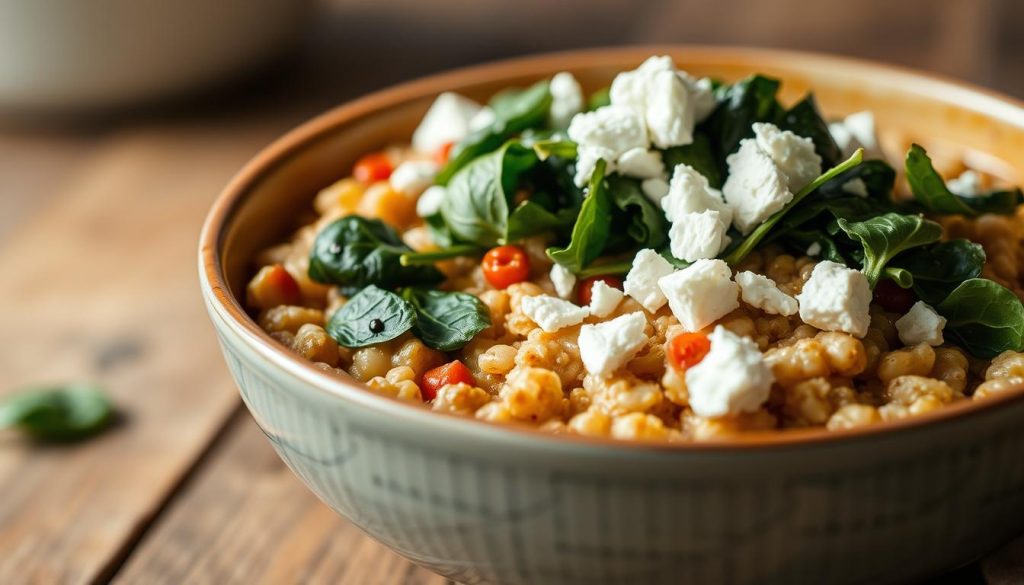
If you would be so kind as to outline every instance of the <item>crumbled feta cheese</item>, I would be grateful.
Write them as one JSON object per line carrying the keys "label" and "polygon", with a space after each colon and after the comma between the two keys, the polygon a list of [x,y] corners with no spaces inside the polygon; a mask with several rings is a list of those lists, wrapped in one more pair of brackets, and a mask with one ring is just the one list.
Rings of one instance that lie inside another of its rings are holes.
{"label": "crumbled feta cheese", "polygon": [[648,311],[653,313],[663,306],[667,301],[658,284],[659,279],[672,273],[674,269],[672,265],[656,251],[652,249],[643,249],[636,254],[631,268],[624,283],[624,292],[636,301]]}
{"label": "crumbled feta cheese", "polygon": [[867,278],[862,272],[848,268],[841,264],[829,261],[822,261],[814,267],[810,277],[797,297],[800,317],[805,323],[826,331],[842,331],[862,338],[866,333],[870,322],[869,307],[872,294]]}
{"label": "crumbled feta cheese", "polygon": [[662,178],[658,177],[644,180],[641,184],[641,188],[644,194],[654,203],[659,204],[669,191],[669,183]]}
{"label": "crumbled feta cheese", "polygon": [[926,343],[932,346],[939,346],[944,342],[943,335],[943,330],[947,320],[938,314],[932,307],[922,301],[918,301],[911,308],[908,313],[896,321],[895,325],[901,342],[908,346]]}
{"label": "crumbled feta cheese", "polygon": [[822,245],[818,242],[814,242],[809,245],[805,253],[808,256],[815,257],[819,255],[822,250]]}
{"label": "crumbled feta cheese", "polygon": [[719,211],[709,209],[701,212],[689,212],[677,215],[669,230],[670,250],[674,257],[690,262],[700,259],[714,258],[728,245],[731,240],[726,234],[728,224],[722,221]]}
{"label": "crumbled feta cheese", "polygon": [[755,139],[743,139],[737,152],[728,156],[729,175],[722,190],[725,200],[733,210],[733,224],[743,235],[747,235],[757,226],[792,200],[793,195],[788,188],[788,178],[776,165],[768,154],[760,148]]}
{"label": "crumbled feta cheese", "polygon": [[591,288],[591,298],[589,306],[591,315],[602,318],[606,317],[611,314],[624,298],[624,293],[617,288],[611,286],[602,280],[595,280]]}
{"label": "crumbled feta cheese", "polygon": [[671,58],[667,56],[652,56],[634,70],[621,73],[613,80],[609,95],[612,104],[629,107],[640,113],[644,120],[652,142],[660,148],[690,144],[693,139],[692,134],[694,125],[708,116],[715,106],[710,79],[697,80],[676,68]]}
{"label": "crumbled feta cheese", "polygon": [[447,196],[447,191],[444,186],[434,185],[427,188],[419,197],[416,204],[416,211],[418,216],[423,217],[427,217],[439,212],[442,205]]}
{"label": "crumbled feta cheese", "polygon": [[414,132],[412,138],[412,145],[415,150],[426,153],[432,153],[445,144],[461,140],[471,132],[470,121],[481,111],[482,107],[474,101],[460,95],[450,92],[446,92],[437,97]]}
{"label": "crumbled feta cheese", "polygon": [[747,338],[738,336],[719,324],[709,336],[711,344],[710,352],[697,364],[686,370],[685,377],[690,406],[697,415],[704,417],[717,417],[757,411],[768,398],[774,378],[755,342]]}
{"label": "crumbled feta cheese", "polygon": [[560,264],[555,263],[552,266],[549,276],[559,297],[566,299],[572,294],[577,278],[573,273]]}
{"label": "crumbled feta cheese", "polygon": [[640,148],[633,148],[624,153],[616,160],[616,167],[619,174],[644,179],[661,178],[664,174],[661,152]]}
{"label": "crumbled feta cheese", "polygon": [[561,72],[552,77],[549,85],[552,101],[549,110],[549,122],[552,127],[560,129],[567,128],[572,118],[583,110],[584,102],[581,86],[570,72]]}
{"label": "crumbled feta cheese", "polygon": [[575,305],[569,301],[546,295],[528,296],[522,298],[520,305],[522,312],[546,332],[551,332],[580,323],[589,315],[589,309]]}
{"label": "crumbled feta cheese", "polygon": [[735,280],[741,290],[741,297],[743,301],[768,313],[786,316],[795,315],[798,311],[798,303],[794,298],[778,289],[774,281],[766,277],[750,271],[745,271],[735,274]]}
{"label": "crumbled feta cheese", "polygon": [[414,160],[409,160],[398,165],[391,174],[389,181],[394,189],[411,197],[417,197],[432,185],[438,170],[438,165],[432,161]]}
{"label": "crumbled feta cheese", "polygon": [[720,192],[710,187],[707,179],[694,168],[683,163],[675,167],[667,196],[659,201],[668,221],[674,221],[678,217],[691,212],[702,212],[706,210],[713,210],[719,212],[721,221],[725,224],[726,229],[733,220],[733,211],[723,200]]}
{"label": "crumbled feta cheese", "polygon": [[606,174],[614,172],[617,170],[614,162],[616,158],[615,153],[603,147],[582,145],[577,145],[577,154],[576,169],[574,177],[574,181],[577,186],[582,187],[588,183],[596,166],[598,160],[603,160],[606,162],[605,171]]}
{"label": "crumbled feta cheese", "polygon": [[590,374],[601,377],[608,377],[620,367],[628,362],[647,342],[645,331],[647,321],[642,312],[634,312],[594,325],[589,324],[581,327],[578,339],[580,355],[585,367]]}
{"label": "crumbled feta cheese", "polygon": [[976,197],[980,195],[982,190],[981,176],[976,171],[970,170],[966,170],[957,177],[946,182],[947,188],[953,193],[962,197]]}
{"label": "crumbled feta cheese", "polygon": [[739,290],[737,284],[731,280],[731,270],[723,260],[701,259],[683,269],[658,279],[658,285],[668,302],[672,312],[679,321],[685,331],[697,331],[705,327],[738,307]]}
{"label": "crumbled feta cheese", "polygon": [[481,130],[490,126],[496,121],[497,117],[493,109],[488,106],[483,106],[477,114],[472,117],[469,122],[469,129],[470,133]]}
{"label": "crumbled feta cheese", "polygon": [[866,183],[860,178],[856,178],[845,181],[841,188],[843,192],[853,195],[864,198],[869,196]]}
{"label": "crumbled feta cheese", "polygon": [[761,149],[768,154],[776,165],[786,176],[788,180],[787,186],[791,192],[795,193],[811,182],[821,174],[821,158],[815,151],[813,142],[810,138],[802,137],[788,130],[784,131],[773,124],[767,123],[754,123],[753,127],[756,142]]}
{"label": "crumbled feta cheese", "polygon": [[694,118],[696,123],[699,123],[706,119],[713,111],[718,104],[714,96],[714,92],[712,80],[708,77],[698,79],[691,76],[687,73],[680,71],[679,73],[691,94],[691,98],[694,104]]}
{"label": "crumbled feta cheese", "polygon": [[584,186],[589,179],[597,160],[604,159],[609,165],[605,172],[613,171],[612,164],[624,153],[634,148],[647,149],[648,141],[642,118],[630,108],[611,105],[600,108],[596,111],[579,114],[573,117],[568,129],[569,138],[578,144],[578,157],[575,181],[578,186]]}
{"label": "crumbled feta cheese", "polygon": [[842,151],[844,156],[848,157],[859,148],[863,148],[865,152],[865,158],[883,158],[882,153],[878,145],[874,117],[871,111],[862,111],[850,115],[840,121],[829,124],[829,131],[836,143]]}

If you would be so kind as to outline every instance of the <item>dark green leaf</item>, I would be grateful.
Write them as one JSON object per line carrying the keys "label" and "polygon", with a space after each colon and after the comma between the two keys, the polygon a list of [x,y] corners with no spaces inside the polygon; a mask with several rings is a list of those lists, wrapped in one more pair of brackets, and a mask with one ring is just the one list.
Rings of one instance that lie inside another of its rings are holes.
{"label": "dark green leaf", "polygon": [[878,201],[890,203],[896,177],[896,171],[885,161],[874,159],[866,160],[860,165],[835,178],[822,186],[818,192],[824,198],[850,197],[852,194],[843,189],[847,182],[858,179],[863,181],[869,198]]}
{"label": "dark green leaf", "polygon": [[638,180],[614,174],[606,178],[606,185],[612,201],[621,213],[613,215],[613,227],[616,219],[620,219],[629,238],[634,244],[630,248],[660,248],[667,240],[668,227],[663,212],[652,203],[643,193]]}
{"label": "dark green leaf", "polygon": [[552,99],[547,81],[541,81],[526,89],[520,90],[508,90],[495,96],[489,104],[495,114],[495,121],[489,126],[473,133],[454,147],[449,161],[437,176],[436,183],[445,185],[454,177],[456,173],[476,158],[497,149],[510,138],[529,128],[540,126],[545,122]]}
{"label": "dark green leaf", "polygon": [[0,403],[0,428],[16,428],[37,440],[46,441],[73,441],[89,437],[107,428],[113,419],[114,407],[103,391],[97,387],[84,384],[73,384],[67,386],[26,391],[9,396]]}
{"label": "dark green leaf", "polygon": [[588,100],[587,107],[587,111],[592,111],[608,105],[610,105],[610,87],[606,87],[593,92]]}
{"label": "dark green leaf", "polygon": [[980,276],[985,260],[985,254],[981,245],[964,239],[954,239],[929,246],[913,249],[894,258],[889,265],[904,269],[913,275],[915,293],[922,300],[933,305],[942,301],[958,286],[965,281]]}
{"label": "dark green leaf", "polygon": [[963,282],[943,301],[935,307],[938,313],[947,319],[944,334],[976,357],[991,358],[1007,350],[1024,351],[1024,306],[1013,292],[990,280],[975,278]]}
{"label": "dark green leaf", "polygon": [[783,113],[779,122],[779,127],[784,130],[788,130],[800,136],[810,138],[814,143],[816,152],[821,156],[823,168],[830,168],[842,160],[842,151],[836,143],[819,111],[813,95],[809,93],[805,98]]}
{"label": "dark green leaf", "polygon": [[604,179],[605,161],[599,160],[589,182],[588,192],[584,200],[574,226],[569,244],[565,248],[552,247],[547,249],[547,255],[555,262],[575,273],[584,269],[600,255],[609,236],[612,204]]}
{"label": "dark green leaf", "polygon": [[491,325],[489,310],[478,297],[466,293],[411,288],[404,290],[402,296],[415,307],[417,318],[412,332],[428,346],[439,351],[452,351],[462,348],[480,332]]}
{"label": "dark green leaf", "polygon": [[1009,215],[1014,213],[1018,205],[1024,202],[1024,195],[1018,187],[1013,189],[993,191],[970,197],[958,197],[978,214],[990,213],[995,214]]}
{"label": "dark green leaf", "polygon": [[386,288],[437,283],[444,279],[443,274],[431,266],[402,266],[400,262],[401,255],[412,252],[393,229],[380,221],[352,215],[337,220],[322,229],[315,239],[311,252],[308,275],[316,282],[339,285],[344,295],[350,295],[371,284]]}
{"label": "dark green leaf", "polygon": [[821,248],[816,257],[821,259],[848,265],[834,237],[823,230],[807,229],[791,229],[785,233],[784,237],[779,240],[784,246],[795,254],[800,256],[805,255],[808,248],[814,244],[818,244]]}
{"label": "dark green leaf", "polygon": [[537,234],[548,233],[565,228],[573,223],[576,216],[576,207],[563,208],[553,212],[546,208],[536,201],[528,200],[522,203],[513,211],[508,220],[506,241],[516,241]]}
{"label": "dark green leaf", "polygon": [[730,85],[718,88],[715,93],[719,103],[711,115],[701,126],[707,129],[709,135],[712,139],[718,161],[719,168],[726,168],[725,158],[738,149],[741,140],[753,136],[752,124],[756,122],[776,122],[783,111],[776,98],[780,83],[777,79],[754,75]]}
{"label": "dark green leaf", "polygon": [[702,131],[696,131],[694,135],[694,142],[688,145],[668,148],[663,153],[663,159],[666,170],[670,175],[678,164],[685,164],[695,169],[706,178],[712,187],[720,189],[724,181],[722,169],[720,167],[707,134]]}
{"label": "dark green leaf", "polygon": [[423,218],[432,242],[436,245],[443,248],[451,247],[456,244],[456,239],[449,229],[440,212],[435,213]]}
{"label": "dark green leaf", "polygon": [[326,328],[329,335],[342,346],[350,348],[358,348],[385,342],[396,338],[411,329],[416,321],[415,310],[411,304],[396,294],[371,285],[353,296],[339,309],[333,315]]}
{"label": "dark green leaf", "polygon": [[850,237],[860,242],[864,251],[864,263],[862,270],[873,288],[882,277],[884,269],[891,259],[902,252],[937,241],[942,235],[941,225],[914,215],[904,215],[891,212],[861,221],[851,221],[841,218],[837,220],[838,227]]}
{"label": "dark green leaf", "polygon": [[970,216],[977,215],[976,211],[948,189],[945,182],[933,167],[931,160],[924,149],[917,144],[913,144],[906,155],[905,166],[906,175],[916,202],[927,212],[939,214],[962,214]]}

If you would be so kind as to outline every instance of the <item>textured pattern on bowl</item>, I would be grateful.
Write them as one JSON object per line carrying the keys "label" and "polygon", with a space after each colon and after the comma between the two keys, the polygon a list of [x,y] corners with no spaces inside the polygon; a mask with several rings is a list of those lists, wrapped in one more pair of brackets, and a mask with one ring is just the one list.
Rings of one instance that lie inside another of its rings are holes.
{"label": "textured pattern on bowl", "polygon": [[732,79],[757,70],[784,78],[789,99],[813,86],[825,110],[834,116],[867,107],[876,111],[880,127],[916,138],[962,145],[968,157],[1010,180],[1019,180],[1024,170],[1024,110],[1010,100],[929,77],[855,61],[769,51],[665,47],[584,52],[519,60],[471,69],[408,84],[337,109],[296,130],[261,154],[233,181],[215,207],[204,230],[200,262],[203,293],[229,365],[249,409],[285,462],[328,505],[402,555],[463,583],[828,583],[897,582],[920,577],[970,561],[1024,528],[1024,391],[1012,392],[983,404],[965,403],[917,420],[830,436],[818,431],[752,436],[739,441],[696,445],[637,445],[545,435],[436,414],[372,394],[348,378],[324,374],[273,344],[244,314],[230,290],[242,291],[251,252],[285,234],[288,217],[365,151],[406,137],[435,94],[451,88],[476,98],[568,68],[591,90],[606,84],[614,74],[657,52],[669,52],[689,71]]}

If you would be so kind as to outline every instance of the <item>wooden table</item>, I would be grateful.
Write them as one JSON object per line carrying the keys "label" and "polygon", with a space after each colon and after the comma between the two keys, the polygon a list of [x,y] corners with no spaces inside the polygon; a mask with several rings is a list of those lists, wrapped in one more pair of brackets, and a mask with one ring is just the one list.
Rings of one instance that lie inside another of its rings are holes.
{"label": "wooden table", "polygon": [[[486,2],[468,7],[454,0],[431,5],[452,17],[431,21],[423,3],[399,2],[403,17],[377,4],[336,1],[332,18],[321,21],[296,59],[252,82],[184,104],[72,129],[0,131],[0,393],[41,381],[98,380],[112,392],[123,417],[114,431],[77,446],[39,447],[8,437],[0,440],[0,583],[261,583],[438,584],[446,582],[390,553],[328,510],[283,466],[242,407],[222,361],[199,297],[195,261],[198,227],[214,196],[235,170],[272,138],[309,115],[373,87],[451,65],[564,46],[630,41],[708,40],[716,8],[729,1],[699,2],[687,13],[657,1],[634,3],[669,16],[656,19],[640,10],[623,25],[611,0],[592,1],[595,12],[576,16],[581,4],[517,9],[507,20],[494,20],[503,11]],[[751,2],[734,1],[764,18],[749,18],[715,40],[818,47],[883,57],[991,81],[993,73],[1013,73],[1012,47],[988,43],[994,20],[953,0],[938,2],[949,10],[906,14],[932,23],[931,41],[862,47],[854,41],[909,34],[893,24],[876,33],[871,18],[845,18],[840,28],[824,8],[806,16],[816,35],[794,42],[787,32],[794,22]],[[1020,543],[938,582],[1013,583],[1024,557]],[[1017,76],[997,78],[1004,87],[1024,93]],[[1006,10],[1004,3],[993,0],[970,5]],[[423,20],[445,23],[446,30],[423,28]],[[535,42],[525,42],[522,31],[534,25]]]}

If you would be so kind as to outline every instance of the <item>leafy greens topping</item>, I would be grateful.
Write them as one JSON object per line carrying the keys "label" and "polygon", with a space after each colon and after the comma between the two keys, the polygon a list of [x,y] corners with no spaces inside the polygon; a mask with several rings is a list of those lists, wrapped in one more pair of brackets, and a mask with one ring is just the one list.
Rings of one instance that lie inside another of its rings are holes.
{"label": "leafy greens topping", "polygon": [[978,357],[991,358],[1006,350],[1024,351],[1024,306],[1014,292],[988,279],[973,278],[964,282],[954,289],[945,300],[935,308],[947,321],[944,332],[954,341]]}
{"label": "leafy greens topping", "polygon": [[[852,221],[841,218],[837,220],[837,226],[850,237],[858,241],[863,247],[864,260],[862,270],[873,288],[883,276],[886,266],[893,257],[908,249],[928,244],[936,241],[942,236],[942,227],[938,224],[913,215],[903,215],[892,212],[861,221]],[[912,285],[912,279],[908,273],[890,273],[904,289]]]}
{"label": "leafy greens topping", "polygon": [[916,202],[927,212],[938,214],[961,214],[969,216],[975,216],[986,213],[1008,214],[1013,213],[1017,205],[1024,201],[1020,188],[1001,191],[995,191],[973,197],[964,197],[953,193],[935,169],[930,158],[921,146],[913,144],[907,154],[905,162],[906,175]]}

